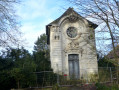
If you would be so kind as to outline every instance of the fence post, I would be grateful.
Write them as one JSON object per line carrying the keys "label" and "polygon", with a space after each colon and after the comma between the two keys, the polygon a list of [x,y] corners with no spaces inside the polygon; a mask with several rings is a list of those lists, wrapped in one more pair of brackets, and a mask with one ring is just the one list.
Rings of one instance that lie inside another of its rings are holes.
{"label": "fence post", "polygon": [[88,73],[86,69],[84,69],[86,73],[86,84],[88,84]]}
{"label": "fence post", "polygon": [[113,82],[112,75],[112,70],[110,66],[110,72],[111,82]]}
{"label": "fence post", "polygon": [[38,79],[37,81],[38,77],[37,79],[37,72],[36,75],[36,84],[38,88]]}
{"label": "fence post", "polygon": [[57,83],[59,87],[59,74],[57,74]]}

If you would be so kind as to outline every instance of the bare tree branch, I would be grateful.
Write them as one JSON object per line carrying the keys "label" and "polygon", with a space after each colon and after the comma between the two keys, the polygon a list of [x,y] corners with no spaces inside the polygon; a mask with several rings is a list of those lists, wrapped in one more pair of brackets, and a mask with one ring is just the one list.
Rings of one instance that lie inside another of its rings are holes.
{"label": "bare tree branch", "polygon": [[[18,36],[22,33],[19,31],[19,27],[21,25],[17,22],[17,18],[15,14],[15,10],[14,5],[18,3],[20,1],[18,0],[0,0],[0,36],[1,34],[0,41],[0,46],[9,46],[9,44],[14,44],[14,45],[19,43],[19,38]],[[5,37],[2,37],[3,36]]]}

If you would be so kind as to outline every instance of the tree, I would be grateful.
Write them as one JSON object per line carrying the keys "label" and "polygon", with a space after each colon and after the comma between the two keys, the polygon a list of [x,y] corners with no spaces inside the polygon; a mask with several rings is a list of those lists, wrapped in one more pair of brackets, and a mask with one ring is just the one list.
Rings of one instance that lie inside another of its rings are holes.
{"label": "tree", "polygon": [[34,52],[33,54],[34,60],[37,66],[36,70],[37,72],[40,71],[44,71],[51,70],[50,66],[50,62],[48,57],[45,57],[45,52],[44,51],[40,51],[38,52]]}
{"label": "tree", "polygon": [[[0,90],[10,90],[12,88],[16,88],[16,82],[14,78],[10,76],[12,75],[9,73],[9,70],[3,70],[1,71],[0,72]],[[11,84],[11,82],[12,82],[12,83]]]}
{"label": "tree", "polygon": [[[35,72],[36,68],[36,65],[31,54],[26,50],[22,47],[23,48],[12,49],[14,48],[10,49],[12,48],[7,48],[7,51],[3,53],[3,54],[0,59],[0,66],[1,64],[0,71],[1,69],[0,73],[2,76],[0,84],[1,82],[3,86],[7,85],[11,85],[10,84],[8,81],[9,79],[14,81],[14,83],[12,84],[17,85],[18,88],[23,87],[27,87],[31,85],[33,81],[34,83],[36,79],[36,75],[32,73]],[[9,74],[9,75],[7,78],[6,75],[7,75]],[[15,85],[14,88],[16,88]],[[4,80],[4,84],[3,82]],[[3,88],[5,87],[1,87]],[[9,83],[6,83],[7,82]]]}
{"label": "tree", "polygon": [[0,0],[0,46],[10,46],[10,44],[18,44],[19,40],[18,35],[22,34],[17,30],[19,29],[19,25],[17,21],[17,18],[15,14],[15,9],[14,11],[15,7],[14,9],[15,4],[16,4],[20,1],[18,0]]}
{"label": "tree", "polygon": [[33,55],[35,62],[37,66],[37,67],[36,71],[40,71],[51,70],[50,66],[49,55],[49,51],[47,43],[47,38],[46,34],[42,34],[39,39],[39,36],[36,42],[35,42]]}
{"label": "tree", "polygon": [[[0,57],[0,89],[3,90],[10,90],[11,88],[15,88],[16,84],[16,82],[14,78],[12,78],[9,71],[14,67],[14,63],[11,59],[2,57],[1,55]],[[11,84],[11,82],[12,82],[12,83]]]}
{"label": "tree", "polygon": [[[10,90],[10,89],[15,87],[16,86],[16,82],[14,78],[12,78],[9,71],[14,68],[15,64],[14,65],[14,61],[11,60],[13,59],[5,57],[1,55],[0,58],[0,89],[3,90]],[[11,84],[11,82],[12,82],[12,83]]]}
{"label": "tree", "polygon": [[[34,46],[33,57],[34,60],[36,65],[37,65],[36,70],[36,74],[38,78],[37,77],[38,81],[37,79],[37,84],[41,85],[45,85],[46,83],[44,82],[49,82],[49,77],[51,77],[51,76],[54,77],[54,74],[52,73],[44,73],[46,72],[38,74],[37,72],[46,71],[51,71],[52,70],[50,64],[49,57],[50,59],[49,54],[49,49],[47,43],[47,38],[46,34],[43,34],[39,37],[38,38],[36,41]],[[50,79],[52,82],[52,78]]]}
{"label": "tree", "polygon": [[35,41],[34,50],[37,51],[44,51],[48,50],[47,39],[47,38],[46,34],[42,34],[39,39],[39,36],[36,42]]}
{"label": "tree", "polygon": [[[73,5],[75,5],[78,9],[79,14],[80,14],[85,17],[91,20],[92,20],[99,25],[100,29],[97,33],[102,34],[104,35],[97,35],[99,36],[98,40],[104,40],[108,41],[105,43],[110,42],[107,40],[111,40],[111,46],[113,47],[115,56],[116,58],[115,47],[117,44],[119,40],[118,38],[119,36],[119,1],[117,0],[67,0],[73,3]],[[107,34],[108,32],[110,34]],[[103,33],[100,33],[101,32]],[[107,38],[106,36],[107,35]]]}
{"label": "tree", "polygon": [[31,54],[26,50],[22,47],[21,49],[17,48],[19,49],[13,49],[11,50],[11,54],[9,54],[9,57],[13,59],[15,62],[15,66],[11,71],[11,76],[15,78],[13,79],[15,79],[17,83],[17,87],[19,88],[22,87],[26,87],[30,86],[32,81],[35,81],[36,77],[35,79],[35,74],[32,73],[36,70],[36,64],[35,64]]}
{"label": "tree", "polygon": [[[111,60],[111,64],[112,63],[118,68],[119,64],[119,60],[118,56],[116,52],[116,47],[119,42],[119,0],[68,0],[66,1],[70,1],[73,5],[77,7],[78,9],[77,11],[84,17],[90,20],[91,20],[99,25],[99,27],[96,32],[97,38],[97,47],[101,48],[100,51],[100,52],[104,52],[106,51],[106,54],[109,53],[109,51],[113,50],[113,54],[114,58],[113,57],[114,64]],[[118,81],[118,69],[117,70],[117,83]],[[110,61],[109,57],[107,60],[110,62]],[[100,43],[98,42],[101,42],[101,45],[99,45]],[[105,53],[103,55],[104,57]]]}

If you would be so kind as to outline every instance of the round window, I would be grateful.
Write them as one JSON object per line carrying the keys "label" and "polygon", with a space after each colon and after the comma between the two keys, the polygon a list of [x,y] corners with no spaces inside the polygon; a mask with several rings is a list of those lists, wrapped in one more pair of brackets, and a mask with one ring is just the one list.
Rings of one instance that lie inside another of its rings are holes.
{"label": "round window", "polygon": [[77,35],[77,29],[74,27],[69,27],[67,30],[67,35],[71,38],[75,38]]}

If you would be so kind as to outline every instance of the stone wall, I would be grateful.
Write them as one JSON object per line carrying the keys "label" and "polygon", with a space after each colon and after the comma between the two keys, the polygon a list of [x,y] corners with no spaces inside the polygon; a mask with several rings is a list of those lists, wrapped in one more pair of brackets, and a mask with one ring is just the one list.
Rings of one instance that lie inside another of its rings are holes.
{"label": "stone wall", "polygon": [[[97,57],[96,53],[95,38],[95,34],[93,30],[89,28],[88,23],[85,19],[78,19],[78,20],[74,22],[70,22],[67,18],[66,20],[67,17],[62,17],[58,24],[55,24],[50,27],[50,55],[51,65],[55,73],[65,74],[69,75],[68,54],[78,54],[79,56],[79,64],[80,76],[84,75],[85,74],[98,72],[97,65]],[[74,38],[69,38],[66,32],[66,31],[68,28],[69,27],[76,27],[78,31],[78,35]]]}

